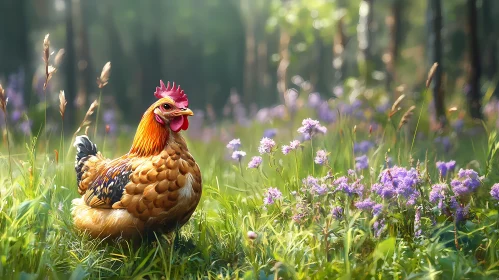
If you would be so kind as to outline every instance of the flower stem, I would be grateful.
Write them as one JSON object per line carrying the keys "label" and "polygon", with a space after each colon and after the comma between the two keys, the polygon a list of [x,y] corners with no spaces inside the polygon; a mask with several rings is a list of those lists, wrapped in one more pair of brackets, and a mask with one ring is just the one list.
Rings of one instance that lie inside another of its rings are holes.
{"label": "flower stem", "polygon": [[310,138],[312,158],[312,176],[315,176],[315,171],[314,154],[313,139],[313,135],[311,135]]}
{"label": "flower stem", "polygon": [[46,88],[44,87],[44,123],[44,131],[45,149],[46,154],[48,151],[48,145],[47,128],[47,106],[48,108],[47,97]]}
{"label": "flower stem", "polygon": [[299,170],[298,165],[297,152],[296,150],[294,151],[295,163],[296,180],[297,187],[296,191],[298,191],[300,187],[299,178]]}

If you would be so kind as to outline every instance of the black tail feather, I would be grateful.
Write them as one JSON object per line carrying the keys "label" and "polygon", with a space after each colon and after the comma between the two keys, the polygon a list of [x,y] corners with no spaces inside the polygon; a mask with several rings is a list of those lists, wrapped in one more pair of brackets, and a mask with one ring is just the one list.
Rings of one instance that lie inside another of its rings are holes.
{"label": "black tail feather", "polygon": [[77,182],[79,183],[83,174],[82,169],[86,160],[92,156],[97,155],[97,146],[89,140],[85,134],[81,136],[77,136],[74,143],[74,147],[76,147],[77,153],[76,151],[75,169],[77,176]]}

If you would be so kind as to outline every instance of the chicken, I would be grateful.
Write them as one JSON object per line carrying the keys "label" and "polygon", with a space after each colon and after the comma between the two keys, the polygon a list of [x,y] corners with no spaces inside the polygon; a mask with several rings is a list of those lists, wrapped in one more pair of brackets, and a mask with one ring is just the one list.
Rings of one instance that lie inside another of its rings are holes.
{"label": "chicken", "polygon": [[155,96],[159,99],[149,107],[143,116],[137,129],[131,149],[127,154],[115,159],[107,159],[101,154],[87,136],[78,136],[73,143],[77,150],[75,166],[79,194],[83,197],[72,200],[72,215],[76,228],[87,232],[93,237],[115,237],[132,238],[144,236],[154,232],[165,233],[183,225],[188,221],[199,203],[202,191],[202,182],[200,170],[188,149],[179,131],[188,129],[189,123],[187,117],[194,114],[189,108],[187,97],[181,87],[160,82],[160,87],[156,88]]}

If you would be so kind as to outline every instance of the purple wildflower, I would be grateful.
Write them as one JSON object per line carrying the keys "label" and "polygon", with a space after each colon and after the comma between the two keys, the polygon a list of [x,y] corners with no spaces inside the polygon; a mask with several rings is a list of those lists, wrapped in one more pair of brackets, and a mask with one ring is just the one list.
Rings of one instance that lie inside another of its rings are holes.
{"label": "purple wildflower", "polygon": [[302,125],[297,131],[302,134],[304,135],[305,139],[309,139],[315,135],[315,134],[320,133],[324,134],[327,132],[327,128],[323,126],[320,125],[319,121],[310,119],[311,118],[307,118],[302,121]]}
{"label": "purple wildflower", "polygon": [[269,205],[274,204],[275,201],[282,198],[282,194],[277,188],[269,187],[266,192],[264,199],[264,203],[265,205]]}
{"label": "purple wildflower", "polygon": [[282,153],[285,155],[289,154],[291,151],[292,150],[290,146],[286,145],[285,145],[283,146],[282,147]]}
{"label": "purple wildflower", "polygon": [[331,110],[327,101],[325,101],[321,103],[317,109],[318,118],[327,123],[332,123],[336,120],[336,116],[335,112]]}
{"label": "purple wildflower", "polygon": [[385,170],[380,174],[380,183],[373,184],[372,191],[376,193],[382,197],[386,199],[391,198],[395,195],[404,197],[407,201],[407,205],[414,205],[416,198],[420,196],[415,186],[420,182],[419,176],[416,170],[412,168],[408,170],[402,167],[395,166]]}
{"label": "purple wildflower", "polygon": [[232,140],[228,143],[226,147],[229,149],[230,149],[234,151],[238,150],[241,145],[241,143],[240,139],[234,139]]}
{"label": "purple wildflower", "polygon": [[340,206],[334,206],[332,209],[331,213],[334,219],[338,220],[342,219],[343,215],[343,208]]}
{"label": "purple wildflower", "polygon": [[369,198],[365,199],[366,200],[356,202],[355,205],[359,210],[372,210],[376,203],[374,202]]}
{"label": "purple wildflower", "polygon": [[491,189],[490,194],[491,195],[493,199],[498,200],[499,200],[499,183],[497,183],[493,185]]}
{"label": "purple wildflower", "polygon": [[453,161],[445,162],[440,161],[436,162],[436,167],[439,169],[441,176],[445,177],[446,176],[448,172],[450,172],[454,171],[456,164],[456,162],[452,160]]}
{"label": "purple wildflower", "polygon": [[289,145],[286,145],[282,146],[282,151],[284,155],[286,155],[290,153],[291,151],[296,150],[299,146],[300,148],[300,141],[298,140],[292,140]]}
{"label": "purple wildflower", "polygon": [[262,157],[258,156],[254,156],[248,164],[248,168],[257,168],[261,165],[262,161]]}
{"label": "purple wildflower", "polygon": [[246,157],[246,152],[242,151],[235,151],[232,153],[232,157],[235,161],[236,160],[240,162],[245,155]]}
{"label": "purple wildflower", "polygon": [[449,137],[448,136],[444,136],[442,137],[436,137],[434,141],[441,144],[445,152],[449,152],[451,150],[452,146],[452,144]]}
{"label": "purple wildflower", "polygon": [[271,139],[275,137],[277,133],[277,130],[275,129],[268,129],[264,131],[263,136],[265,138],[271,138]]}
{"label": "purple wildflower", "polygon": [[318,150],[316,154],[315,160],[314,160],[316,164],[321,165],[323,165],[327,163],[328,159],[328,154],[327,152],[323,150]]}
{"label": "purple wildflower", "polygon": [[327,193],[328,189],[326,185],[325,184],[321,184],[317,178],[310,176],[306,177],[308,178],[303,179],[303,183],[306,187],[309,192],[313,194],[323,195],[323,194]]}
{"label": "purple wildflower", "polygon": [[458,173],[458,178],[451,181],[452,191],[458,196],[463,196],[468,194],[476,190],[480,185],[483,177],[479,177],[477,172],[471,169],[460,169]]}
{"label": "purple wildflower", "polygon": [[443,203],[446,198],[446,191],[449,187],[445,184],[436,184],[434,185],[433,185],[429,195],[429,201],[432,203],[438,203],[438,208],[443,211]]}
{"label": "purple wildflower", "polygon": [[290,142],[290,145],[291,149],[296,150],[299,146],[300,148],[300,144],[301,144],[299,140],[294,140]]}
{"label": "purple wildflower", "polygon": [[362,155],[364,156],[356,157],[355,159],[356,163],[355,164],[357,170],[360,170],[367,169],[369,165],[368,164],[368,159],[366,155]]}
{"label": "purple wildflower", "polygon": [[376,204],[372,207],[372,211],[374,216],[377,216],[382,212],[383,208],[383,204],[378,204],[380,203]]}
{"label": "purple wildflower", "polygon": [[259,149],[258,147],[258,151],[261,153],[259,154],[270,154],[275,146],[276,145],[275,141],[269,138],[264,137],[264,138],[261,139]]}
{"label": "purple wildflower", "polygon": [[366,154],[370,149],[374,147],[374,146],[373,142],[365,140],[365,141],[360,142],[358,143],[354,143],[354,148],[353,146],[354,153],[359,154]]}
{"label": "purple wildflower", "polygon": [[357,180],[352,183],[349,183],[349,178],[345,176],[342,176],[333,181],[333,186],[335,186],[335,192],[341,191],[350,196],[354,194],[356,194],[360,196],[362,196],[364,189],[364,185],[360,183],[360,179]]}

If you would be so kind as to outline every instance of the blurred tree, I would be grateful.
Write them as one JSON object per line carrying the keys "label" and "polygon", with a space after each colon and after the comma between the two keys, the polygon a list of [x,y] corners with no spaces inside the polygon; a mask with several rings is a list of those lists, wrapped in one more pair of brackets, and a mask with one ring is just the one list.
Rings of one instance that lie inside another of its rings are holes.
{"label": "blurred tree", "polygon": [[[5,76],[11,73],[18,71],[19,69],[28,70],[28,66],[30,61],[30,54],[28,46],[28,39],[29,31],[28,29],[26,0],[4,0],[0,2],[0,11],[2,11],[0,18],[0,76]],[[29,75],[27,81],[31,82]],[[29,90],[24,93],[29,95]]]}
{"label": "blurred tree", "polygon": [[77,99],[80,106],[86,106],[87,102],[87,96],[96,89],[96,78],[97,76],[93,66],[90,47],[88,30],[90,26],[90,16],[93,12],[92,9],[96,6],[96,2],[93,0],[87,0],[83,1],[75,1],[73,7],[74,19],[76,22],[77,37],[75,38],[78,43],[76,46],[77,55]]}
{"label": "blurred tree", "polygon": [[497,54],[498,50],[498,34],[496,25],[494,25],[494,17],[495,19],[499,18],[498,8],[497,1],[489,0],[483,0],[482,3],[483,27],[484,35],[484,52],[483,61],[485,74],[487,78],[492,85],[495,89],[495,95],[499,98],[499,92],[498,85],[499,76],[497,72],[498,70],[498,58]]}
{"label": "blurred tree", "polygon": [[442,75],[443,71],[442,54],[442,39],[441,35],[442,23],[442,15],[441,0],[428,0],[428,16],[427,16],[429,31],[429,40],[428,49],[430,66],[434,63],[438,63],[438,66],[433,75],[433,81],[431,87],[433,95],[436,117],[441,126],[445,125],[447,121],[445,113],[444,96],[444,92],[442,86]]}
{"label": "blurred tree", "polygon": [[373,8],[374,0],[362,0],[359,9],[359,20],[357,28],[358,50],[358,61],[359,69],[360,73],[366,84],[369,84],[371,80],[371,74],[373,63],[371,60],[371,53],[372,35],[371,33],[373,25]]}
{"label": "blurred tree", "polygon": [[75,109],[74,111],[76,92],[76,79],[75,74],[76,66],[76,62],[73,24],[73,15],[72,0],[66,0],[65,3],[66,4],[65,11],[65,26],[66,30],[65,32],[66,36],[65,55],[64,64],[65,62],[65,76],[66,80],[65,85],[65,89],[66,99],[69,100],[67,110],[66,108],[65,118],[70,125],[65,127],[71,128],[75,123]]}
{"label": "blurred tree", "polygon": [[386,66],[386,86],[389,91],[392,81],[396,80],[396,66],[398,58],[400,45],[402,38],[401,34],[402,24],[402,19],[401,17],[403,10],[404,5],[403,0],[391,0],[390,14],[386,17],[385,22],[388,28],[389,32],[389,41],[387,51],[383,57],[383,61]]}
{"label": "blurred tree", "polygon": [[480,86],[481,68],[479,42],[477,22],[477,11],[476,0],[467,0],[468,18],[468,36],[470,60],[470,65],[468,77],[468,85],[466,92],[468,100],[469,110],[472,118],[478,119],[482,119],[481,106],[481,97]]}

